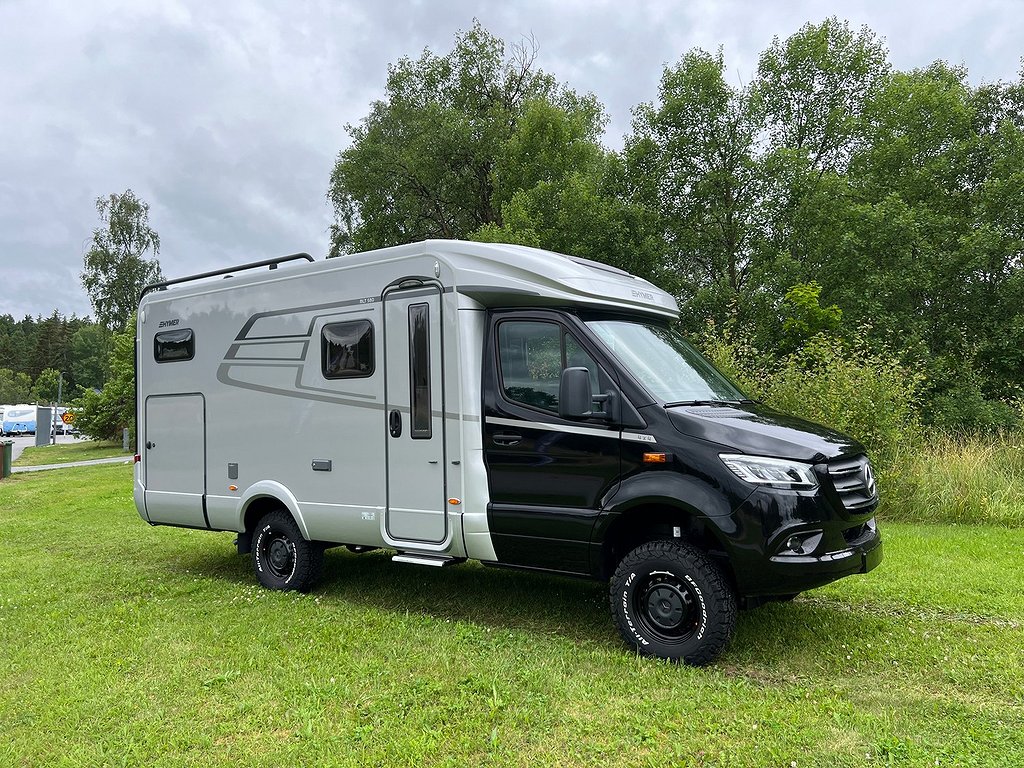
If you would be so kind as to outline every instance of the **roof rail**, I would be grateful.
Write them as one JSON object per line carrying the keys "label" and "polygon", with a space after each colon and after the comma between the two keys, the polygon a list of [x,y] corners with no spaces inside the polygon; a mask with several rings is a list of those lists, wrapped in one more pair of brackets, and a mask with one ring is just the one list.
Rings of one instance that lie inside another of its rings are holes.
{"label": "roof rail", "polygon": [[162,290],[170,286],[186,282],[223,275],[229,275],[240,271],[267,266],[273,271],[280,264],[296,260],[305,260],[311,262],[315,261],[313,257],[306,253],[297,253],[281,257],[254,262],[227,268],[182,277],[145,286],[140,295],[140,301],[148,293],[155,290]]}

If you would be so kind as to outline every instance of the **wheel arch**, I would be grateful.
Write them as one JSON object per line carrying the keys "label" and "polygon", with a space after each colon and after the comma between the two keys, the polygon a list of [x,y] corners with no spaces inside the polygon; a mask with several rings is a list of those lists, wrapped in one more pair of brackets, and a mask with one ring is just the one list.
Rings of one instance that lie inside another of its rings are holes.
{"label": "wheel arch", "polygon": [[239,522],[238,529],[240,533],[237,543],[239,553],[244,554],[250,552],[253,532],[260,519],[269,512],[282,508],[291,515],[302,534],[307,540],[311,540],[308,529],[302,515],[297,501],[288,489],[279,483],[271,481],[260,481],[246,490],[239,505]]}
{"label": "wheel arch", "polygon": [[680,539],[696,547],[713,559],[733,587],[737,586],[725,533],[720,523],[728,521],[707,516],[703,512],[676,499],[650,498],[602,515],[595,527],[596,551],[598,555],[594,575],[602,579],[608,579],[625,555],[642,544],[659,539]]}

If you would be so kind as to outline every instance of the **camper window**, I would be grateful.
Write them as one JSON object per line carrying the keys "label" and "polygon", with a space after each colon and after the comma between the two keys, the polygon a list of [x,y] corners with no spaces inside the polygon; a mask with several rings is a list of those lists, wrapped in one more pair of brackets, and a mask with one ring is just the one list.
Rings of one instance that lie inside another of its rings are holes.
{"label": "camper window", "polygon": [[322,332],[322,371],[325,378],[330,379],[369,377],[374,371],[373,326],[368,320],[360,320],[325,325]]}
{"label": "camper window", "polygon": [[158,333],[154,336],[154,356],[157,363],[184,361],[193,359],[195,351],[193,330],[189,329],[177,329]]}

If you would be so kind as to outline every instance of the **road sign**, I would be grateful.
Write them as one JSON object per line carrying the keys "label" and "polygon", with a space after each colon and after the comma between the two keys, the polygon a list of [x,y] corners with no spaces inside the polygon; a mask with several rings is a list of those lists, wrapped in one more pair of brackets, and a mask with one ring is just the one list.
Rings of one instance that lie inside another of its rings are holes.
{"label": "road sign", "polygon": [[72,424],[74,421],[74,412],[66,411],[61,415],[61,419],[64,424]]}

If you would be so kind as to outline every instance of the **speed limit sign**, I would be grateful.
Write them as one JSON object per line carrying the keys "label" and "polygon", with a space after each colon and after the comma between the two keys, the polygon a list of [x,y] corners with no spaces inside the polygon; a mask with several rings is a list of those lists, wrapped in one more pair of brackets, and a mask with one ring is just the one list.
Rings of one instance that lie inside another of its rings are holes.
{"label": "speed limit sign", "polygon": [[66,411],[61,415],[61,419],[64,424],[72,424],[74,421],[74,415],[71,411]]}

